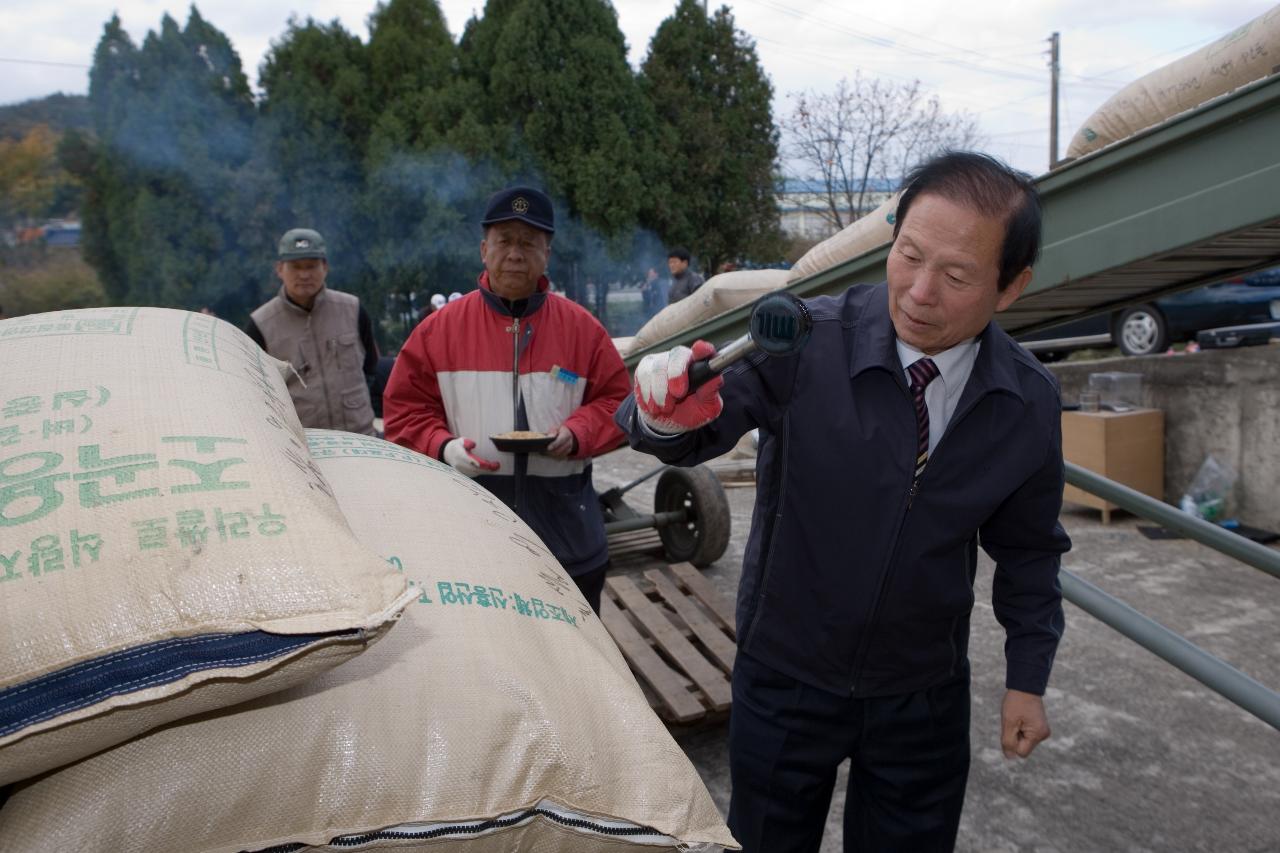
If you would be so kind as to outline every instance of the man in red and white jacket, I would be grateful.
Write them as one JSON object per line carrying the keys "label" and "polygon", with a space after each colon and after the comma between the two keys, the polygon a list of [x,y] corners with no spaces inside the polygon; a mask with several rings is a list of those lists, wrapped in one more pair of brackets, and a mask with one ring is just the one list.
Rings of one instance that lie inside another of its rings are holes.
{"label": "man in red and white jacket", "polygon": [[[609,557],[603,518],[592,482],[591,458],[618,446],[624,439],[612,416],[631,389],[628,374],[606,330],[590,313],[570,300],[550,297],[546,270],[555,221],[549,197],[530,187],[511,187],[492,196],[486,209],[481,254],[485,269],[477,289],[428,316],[413,332],[401,350],[383,396],[386,439],[452,465],[502,499],[539,535],[597,612]],[[545,452],[526,454],[499,453],[489,437],[514,430],[528,430],[556,436]]]}

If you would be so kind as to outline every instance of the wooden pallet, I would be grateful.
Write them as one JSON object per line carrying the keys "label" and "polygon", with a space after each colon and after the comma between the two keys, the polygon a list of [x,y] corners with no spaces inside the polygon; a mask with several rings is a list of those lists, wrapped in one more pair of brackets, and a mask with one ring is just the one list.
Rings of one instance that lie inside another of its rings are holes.
{"label": "wooden pallet", "polygon": [[601,604],[601,619],[623,653],[655,711],[669,723],[688,724],[726,715],[731,705],[730,677],[736,652],[733,608],[689,562],[645,571],[642,576],[616,575],[607,578]]}
{"label": "wooden pallet", "polygon": [[754,486],[756,482],[756,461],[755,457],[745,458],[731,458],[726,457],[705,463],[706,467],[712,470],[725,488]]}

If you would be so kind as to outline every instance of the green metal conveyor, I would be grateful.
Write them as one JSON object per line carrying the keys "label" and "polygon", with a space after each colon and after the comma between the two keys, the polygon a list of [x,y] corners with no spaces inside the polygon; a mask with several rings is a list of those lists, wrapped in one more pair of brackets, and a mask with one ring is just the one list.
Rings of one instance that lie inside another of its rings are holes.
{"label": "green metal conveyor", "polygon": [[[997,319],[1010,333],[1023,333],[1267,267],[1280,264],[1280,73],[1269,77],[1043,175],[1037,181],[1044,204],[1044,247],[1033,281],[1022,297]],[[791,284],[788,290],[802,297],[836,293],[855,283],[883,281],[887,245]],[[703,338],[719,344],[746,332],[748,305],[712,319],[625,358],[630,368],[645,354]]]}

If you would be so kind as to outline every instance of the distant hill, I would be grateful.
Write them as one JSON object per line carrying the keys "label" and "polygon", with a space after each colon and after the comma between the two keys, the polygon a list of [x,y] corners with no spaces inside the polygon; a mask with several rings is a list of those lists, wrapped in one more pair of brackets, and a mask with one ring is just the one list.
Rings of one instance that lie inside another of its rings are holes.
{"label": "distant hill", "polygon": [[22,138],[37,124],[46,124],[59,135],[71,129],[87,130],[91,123],[88,99],[82,95],[68,95],[59,93],[42,98],[0,107],[0,139],[14,140]]}

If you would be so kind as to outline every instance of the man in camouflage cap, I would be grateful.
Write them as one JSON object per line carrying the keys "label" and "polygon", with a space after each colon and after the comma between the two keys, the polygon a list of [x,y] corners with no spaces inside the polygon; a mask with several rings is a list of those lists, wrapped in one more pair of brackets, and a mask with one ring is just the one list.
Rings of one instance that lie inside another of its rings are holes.
{"label": "man in camouflage cap", "polygon": [[379,354],[374,339],[372,321],[355,296],[325,288],[328,269],[325,241],[317,231],[297,227],[285,233],[278,244],[275,272],[282,285],[276,296],[253,312],[245,331],[271,356],[291,363],[296,373],[288,377],[287,384],[302,426],[375,434],[369,386],[376,371]]}

